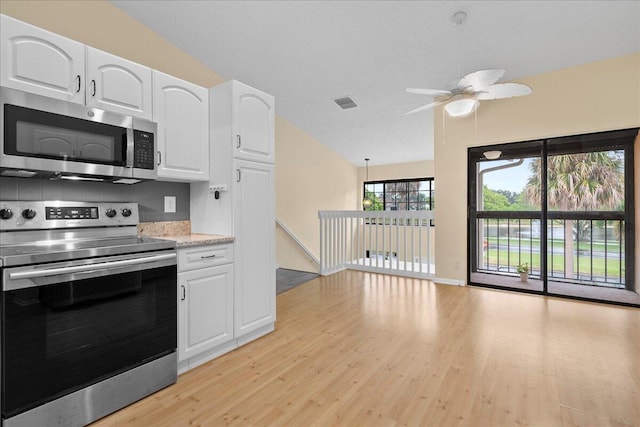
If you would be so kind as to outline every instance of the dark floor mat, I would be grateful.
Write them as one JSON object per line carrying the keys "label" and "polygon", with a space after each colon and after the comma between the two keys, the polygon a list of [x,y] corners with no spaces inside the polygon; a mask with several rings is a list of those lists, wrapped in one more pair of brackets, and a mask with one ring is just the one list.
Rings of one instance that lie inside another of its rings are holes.
{"label": "dark floor mat", "polygon": [[276,293],[279,294],[314,279],[320,275],[314,273],[281,268],[276,269]]}

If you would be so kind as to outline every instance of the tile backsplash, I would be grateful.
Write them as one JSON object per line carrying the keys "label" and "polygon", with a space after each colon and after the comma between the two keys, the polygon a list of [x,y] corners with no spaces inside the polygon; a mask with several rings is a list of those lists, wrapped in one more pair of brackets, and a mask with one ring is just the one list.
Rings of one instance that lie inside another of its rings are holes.
{"label": "tile backsplash", "polygon": [[[106,183],[59,181],[36,179],[14,178],[0,177],[0,200],[58,200],[103,202],[107,201],[130,202],[138,202],[141,222],[162,221],[179,221],[190,220],[190,208],[189,204],[190,190],[189,184],[169,182],[152,181],[129,185]],[[176,213],[164,213],[164,196],[176,196]]]}

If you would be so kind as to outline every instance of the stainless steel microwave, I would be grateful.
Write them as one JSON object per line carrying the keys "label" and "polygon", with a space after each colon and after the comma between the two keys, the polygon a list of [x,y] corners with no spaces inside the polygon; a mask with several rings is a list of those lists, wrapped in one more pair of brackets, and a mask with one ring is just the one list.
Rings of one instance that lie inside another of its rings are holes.
{"label": "stainless steel microwave", "polygon": [[0,176],[102,181],[108,181],[128,184],[157,178],[156,141],[157,125],[149,121],[72,103],[1,87],[0,96]]}

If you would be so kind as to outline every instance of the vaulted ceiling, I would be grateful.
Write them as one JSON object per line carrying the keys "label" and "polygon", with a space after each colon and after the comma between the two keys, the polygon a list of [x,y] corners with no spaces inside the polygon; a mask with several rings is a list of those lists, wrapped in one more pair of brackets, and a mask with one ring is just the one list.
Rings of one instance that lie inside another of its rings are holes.
{"label": "vaulted ceiling", "polygon": [[[406,87],[449,89],[463,74],[485,68],[503,68],[507,71],[502,81],[515,81],[519,78],[628,54],[640,52],[640,1],[275,1],[186,1],[112,0],[113,4],[208,66],[226,79],[237,79],[275,96],[277,113],[357,166],[364,166],[364,157],[370,157],[372,165],[433,159],[433,111],[404,116],[406,112],[430,101],[428,97],[406,93]],[[349,96],[358,104],[357,108],[341,110],[332,99]],[[464,11],[469,16],[463,25],[457,27],[451,18],[456,11]]]}

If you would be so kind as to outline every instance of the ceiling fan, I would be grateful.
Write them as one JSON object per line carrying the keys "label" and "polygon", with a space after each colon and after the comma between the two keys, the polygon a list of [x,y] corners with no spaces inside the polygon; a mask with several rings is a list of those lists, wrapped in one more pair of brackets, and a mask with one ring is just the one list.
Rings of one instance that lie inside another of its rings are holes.
{"label": "ceiling fan", "polygon": [[[532,94],[531,88],[523,84],[515,83],[507,83],[495,84],[505,73],[503,69],[488,69],[474,72],[466,75],[459,81],[455,88],[449,90],[406,88],[407,92],[412,93],[433,96],[441,96],[442,98],[405,113],[410,114],[430,109],[442,104],[446,104],[444,109],[451,117],[463,117],[469,115],[477,110],[480,100],[487,100],[502,99]],[[453,15],[452,19],[459,31],[468,16],[465,12],[459,11]],[[460,64],[457,66],[459,72]]]}
{"label": "ceiling fan", "polygon": [[411,114],[426,110],[445,103],[444,109],[451,117],[464,117],[476,111],[481,100],[487,100],[502,99],[532,94],[531,88],[527,85],[516,83],[495,84],[504,74],[506,70],[498,69],[481,70],[465,75],[452,90],[406,88],[407,92],[412,93],[433,96],[443,96],[444,98],[419,107],[406,113]]}

